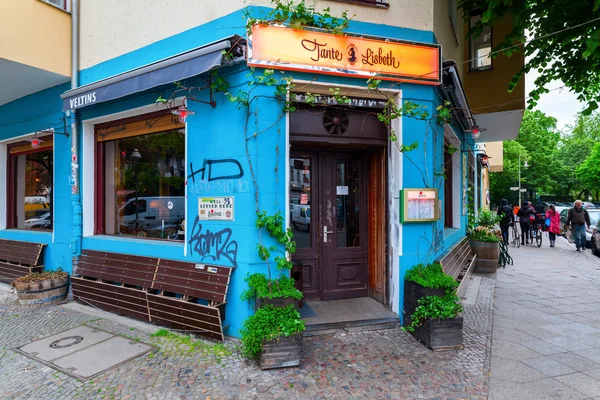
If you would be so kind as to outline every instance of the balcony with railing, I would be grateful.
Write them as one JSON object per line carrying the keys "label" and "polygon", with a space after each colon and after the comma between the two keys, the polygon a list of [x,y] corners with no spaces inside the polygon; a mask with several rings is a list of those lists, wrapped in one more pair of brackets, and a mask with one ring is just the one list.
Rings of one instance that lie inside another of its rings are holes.
{"label": "balcony with railing", "polygon": [[35,92],[67,82],[70,78],[71,50],[71,25],[70,0],[19,0],[17,1],[0,1],[0,61],[0,106],[7,103]]}

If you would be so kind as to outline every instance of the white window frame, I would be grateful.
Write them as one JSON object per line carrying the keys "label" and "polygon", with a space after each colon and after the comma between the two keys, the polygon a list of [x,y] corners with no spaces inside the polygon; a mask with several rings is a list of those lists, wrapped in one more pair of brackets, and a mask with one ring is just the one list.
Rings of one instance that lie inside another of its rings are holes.
{"label": "white window frame", "polygon": [[[18,142],[31,139],[37,136],[39,132],[37,132],[27,134],[0,141],[0,230],[7,230],[8,181],[8,172],[6,166],[7,166],[9,154],[8,149],[8,145]],[[56,192],[54,188],[54,182],[56,182],[56,159],[55,142],[53,142],[52,152],[53,152],[53,173],[52,203],[54,205],[56,204],[55,197]],[[50,232],[34,231],[38,234],[52,234],[52,243],[54,243],[55,238],[54,236],[55,228],[56,208],[55,205],[52,214],[52,231]],[[29,231],[28,229],[22,229],[11,228],[10,231]],[[54,133],[53,128],[44,132],[45,133]]]}
{"label": "white window frame", "polygon": [[[470,71],[483,71],[493,69],[493,61],[491,57],[484,57],[485,55],[490,53],[492,48],[492,27],[488,27],[489,31],[489,46],[482,46],[476,47],[475,41],[480,40],[482,36],[486,34],[485,28],[481,36],[477,38],[474,38],[469,35],[469,63]],[[472,15],[469,20],[469,34],[473,26],[481,19],[481,15]],[[488,60],[489,60],[489,64],[479,65]]]}
{"label": "white window frame", "polygon": [[[83,130],[82,141],[82,156],[81,181],[82,221],[82,237],[86,237],[103,236],[101,235],[95,235],[95,171],[96,165],[95,136],[95,131],[94,126],[98,124],[133,117],[161,110],[156,104],[150,104],[141,107],[82,121]],[[187,123],[185,123],[185,155],[187,161],[188,159],[187,136]],[[179,97],[174,100],[173,104],[184,104],[185,98]],[[184,217],[187,221],[188,213],[187,200],[185,206]],[[182,245],[184,252],[184,256],[187,256],[187,246]],[[188,188],[186,184],[184,196],[187,199],[188,194]],[[143,239],[127,238],[127,240],[142,240],[147,243],[147,239]],[[183,243],[187,243],[187,229],[184,235],[184,239]],[[185,170],[185,176],[188,176],[188,167],[186,163]]]}

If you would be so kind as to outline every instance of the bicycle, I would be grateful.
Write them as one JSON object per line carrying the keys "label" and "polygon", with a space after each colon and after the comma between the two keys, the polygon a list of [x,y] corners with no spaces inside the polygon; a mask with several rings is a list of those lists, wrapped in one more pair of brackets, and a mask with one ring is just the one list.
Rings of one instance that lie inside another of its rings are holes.
{"label": "bicycle", "polygon": [[512,241],[511,241],[513,245],[519,248],[521,244],[519,229],[517,223],[515,223],[511,226],[512,228]]}
{"label": "bicycle", "polygon": [[542,243],[542,234],[543,232],[541,224],[540,224],[534,223],[536,224],[532,224],[530,233],[531,235],[531,242],[533,245],[533,239],[537,240],[536,241],[537,247],[541,247]]}

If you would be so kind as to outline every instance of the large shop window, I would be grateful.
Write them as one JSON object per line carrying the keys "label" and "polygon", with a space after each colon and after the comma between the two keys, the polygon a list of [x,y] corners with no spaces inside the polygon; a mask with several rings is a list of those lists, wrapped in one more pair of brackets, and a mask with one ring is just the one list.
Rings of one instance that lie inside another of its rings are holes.
{"label": "large shop window", "polygon": [[[9,146],[7,191],[8,197],[7,227],[15,229],[26,229],[51,231],[53,219],[53,141],[51,136],[39,139],[35,142],[22,142]],[[37,149],[32,148],[32,143],[38,143]]]}
{"label": "large shop window", "polygon": [[96,234],[131,236],[146,238],[177,240],[182,237],[178,233],[183,229],[185,210],[185,134],[184,127],[175,116],[161,113],[96,126],[97,154],[96,180],[97,184],[96,213]]}
{"label": "large shop window", "polygon": [[[492,59],[489,55],[492,48],[492,34],[491,27],[487,26],[477,38],[470,37],[470,70],[473,71],[492,69]],[[472,28],[477,22],[481,20],[481,15],[476,15],[471,17],[470,22],[470,28]]]}

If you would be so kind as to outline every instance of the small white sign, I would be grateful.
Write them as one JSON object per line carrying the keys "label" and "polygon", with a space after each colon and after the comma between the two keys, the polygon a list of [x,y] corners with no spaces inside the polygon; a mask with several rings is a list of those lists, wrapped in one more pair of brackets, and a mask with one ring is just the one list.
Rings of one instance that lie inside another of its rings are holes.
{"label": "small white sign", "polygon": [[213,273],[217,273],[218,271],[218,269],[214,267],[208,267],[207,270],[208,272]]}
{"label": "small white sign", "polygon": [[336,194],[339,195],[348,195],[349,189],[348,191],[348,186],[337,186]]}
{"label": "small white sign", "polygon": [[204,270],[205,268],[205,264],[195,264],[195,269],[199,269]]}
{"label": "small white sign", "polygon": [[234,196],[228,196],[226,197],[202,197],[198,198],[198,215],[200,220],[221,220],[234,221]]}
{"label": "small white sign", "polygon": [[173,209],[174,205],[175,204],[171,201],[168,201],[167,206],[167,207],[169,210]]}

